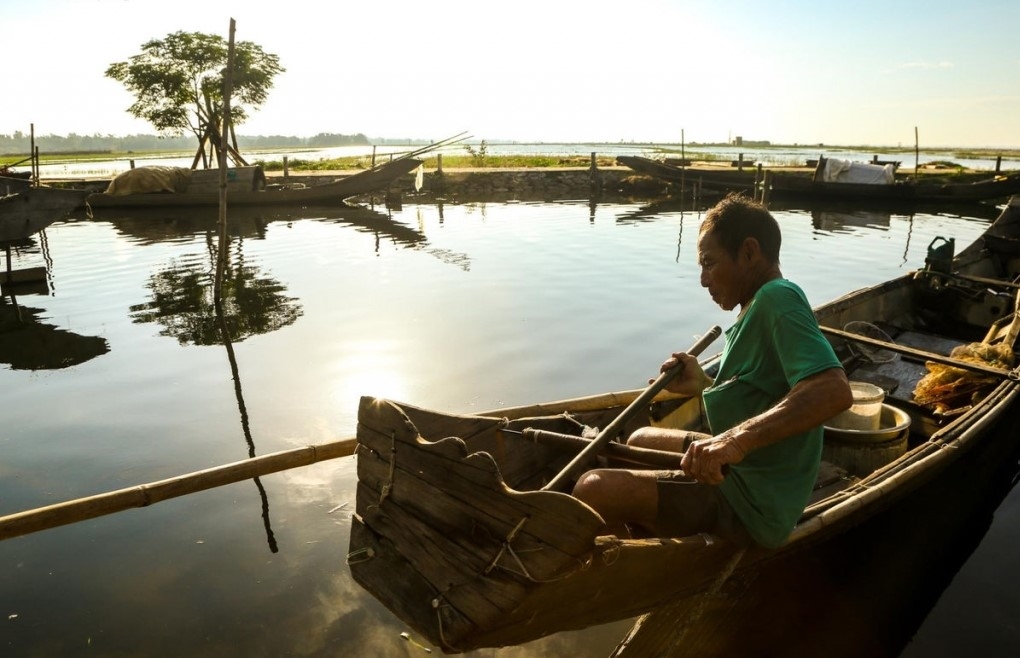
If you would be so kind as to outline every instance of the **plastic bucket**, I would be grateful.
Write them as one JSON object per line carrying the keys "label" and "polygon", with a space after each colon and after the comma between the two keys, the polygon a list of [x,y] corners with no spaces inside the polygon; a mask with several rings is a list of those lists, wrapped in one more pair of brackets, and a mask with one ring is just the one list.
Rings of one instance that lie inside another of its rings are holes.
{"label": "plastic bucket", "polygon": [[885,391],[880,387],[871,383],[851,381],[850,386],[853,396],[853,403],[851,407],[837,415],[828,422],[827,426],[839,429],[844,429],[864,431],[876,431],[880,428],[882,407],[884,401]]}

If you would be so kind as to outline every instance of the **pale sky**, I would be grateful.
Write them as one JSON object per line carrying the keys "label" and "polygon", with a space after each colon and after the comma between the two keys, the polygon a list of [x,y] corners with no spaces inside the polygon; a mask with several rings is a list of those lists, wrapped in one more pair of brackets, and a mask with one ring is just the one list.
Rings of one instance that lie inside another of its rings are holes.
{"label": "pale sky", "polygon": [[277,78],[267,103],[236,131],[243,135],[365,134],[369,137],[439,139],[466,131],[477,139],[558,142],[680,142],[724,142],[736,136],[785,144],[913,146],[917,127],[921,147],[954,146],[1020,148],[1020,3],[1016,0],[846,0],[842,2],[775,0],[514,0],[494,3],[483,0],[246,1],[221,0],[0,0],[0,41],[6,55],[0,105],[0,134],[27,133],[33,123],[37,135],[154,134],[155,129],[125,112],[133,99],[121,84],[104,76],[107,66],[140,53],[142,43],[179,30],[229,35],[230,18],[236,21],[236,41],[253,41],[280,58],[286,72]]}

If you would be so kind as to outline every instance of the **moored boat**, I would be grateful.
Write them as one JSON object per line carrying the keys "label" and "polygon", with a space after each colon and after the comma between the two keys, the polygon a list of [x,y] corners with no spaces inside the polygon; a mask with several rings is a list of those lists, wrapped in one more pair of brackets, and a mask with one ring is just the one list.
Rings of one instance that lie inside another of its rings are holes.
{"label": "moored boat", "polygon": [[682,185],[692,189],[696,186],[706,190],[719,191],[750,191],[754,189],[761,172],[749,163],[747,168],[741,169],[703,166],[693,167],[680,166],[663,161],[639,156],[619,155],[616,161],[640,174],[653,177],[674,185]]}
{"label": "moored boat", "polygon": [[[763,177],[769,198],[831,199],[923,203],[975,203],[1007,198],[1020,192],[1020,174],[991,176],[986,179],[967,183],[935,182],[895,176],[892,165],[883,166],[820,158],[815,176],[807,176],[778,171],[770,171]],[[843,174],[861,172],[857,176],[845,175],[830,176],[821,174],[830,170],[833,162],[844,163]]]}
{"label": "moored boat", "polygon": [[[754,569],[758,563],[818,542],[837,541],[842,533],[912,495],[922,485],[945,475],[958,459],[985,446],[991,431],[1015,409],[1020,391],[1012,353],[1020,328],[1020,198],[1014,198],[979,239],[957,254],[951,237],[931,243],[925,268],[846,295],[815,309],[817,318],[852,380],[877,386],[883,394],[877,431],[826,429],[825,465],[813,498],[786,544],[776,549],[740,549],[711,536],[626,538],[605,534],[598,514],[554,484],[600,427],[608,427],[640,396],[638,391],[573,399],[471,415],[439,413],[383,399],[363,398],[359,411],[358,490],[348,561],[354,579],[430,642],[450,653],[526,642],[553,633],[628,618],[677,600],[694,599],[727,577]],[[647,424],[704,430],[701,399],[659,396],[619,428],[619,437]],[[610,442],[599,459],[609,463],[661,467],[677,455],[636,450]],[[710,374],[716,362],[705,360]]]}
{"label": "moored boat", "polygon": [[27,237],[45,228],[54,222],[66,216],[73,210],[83,205],[87,192],[78,190],[40,186],[34,187],[28,186],[15,193],[0,195],[0,242],[16,241]]}
{"label": "moored boat", "polygon": [[[410,173],[421,165],[421,160],[411,157],[401,157],[348,176],[340,177],[331,182],[313,186],[267,186],[261,167],[234,168],[228,172],[228,180],[233,177],[235,184],[228,183],[228,206],[253,205],[261,206],[276,205],[313,205],[340,204],[350,197],[385,189],[401,177]],[[168,172],[153,171],[150,177],[157,183],[143,191],[119,193],[115,187],[102,193],[89,194],[85,202],[90,209],[137,207],[174,207],[219,206],[218,171],[208,170],[208,181],[203,180],[200,185],[194,185],[189,170]]]}

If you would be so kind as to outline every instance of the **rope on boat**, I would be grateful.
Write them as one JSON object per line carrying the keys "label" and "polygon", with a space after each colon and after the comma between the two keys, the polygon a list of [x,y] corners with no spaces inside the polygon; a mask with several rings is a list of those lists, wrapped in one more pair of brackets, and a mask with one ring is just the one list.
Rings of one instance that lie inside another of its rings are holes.
{"label": "rope on boat", "polygon": [[519,559],[514,552],[511,543],[528,519],[529,518],[525,516],[515,525],[506,538],[501,544],[500,548],[495,557],[483,571],[483,575],[488,575],[497,565],[502,556],[508,552],[512,555],[525,572],[526,577],[530,578]]}
{"label": "rope on boat", "polygon": [[[494,557],[482,572],[481,576],[490,576],[492,571],[498,568],[522,578],[533,583],[550,583],[559,581],[569,577],[576,573],[589,567],[592,562],[592,554],[588,554],[585,558],[573,558],[577,563],[576,567],[554,578],[548,579],[542,579],[532,575],[515,549],[512,544],[529,518],[525,515],[511,530],[505,539],[501,541],[499,549]],[[501,563],[506,555],[510,556],[516,568]],[[541,547],[537,547],[524,552],[543,550]]]}
{"label": "rope on boat", "polygon": [[379,500],[378,504],[381,505],[388,496],[392,489],[396,465],[396,431],[391,431],[391,446],[389,464],[388,481],[381,487]]}
{"label": "rope on boat", "polygon": [[372,547],[365,547],[367,548],[357,549],[348,553],[346,557],[346,563],[348,566],[368,561],[372,559],[375,555],[374,551]]}
{"label": "rope on boat", "polygon": [[735,552],[708,589],[700,595],[691,613],[685,618],[683,623],[675,634],[666,655],[675,655],[688,629],[692,627],[697,622],[704,612],[710,600],[717,597],[723,586],[734,572],[747,551],[746,547]]}
{"label": "rope on boat", "polygon": [[432,600],[432,607],[436,610],[437,618],[437,623],[440,641],[443,646],[450,650],[451,653],[462,653],[462,650],[456,647],[446,640],[443,627],[443,620],[441,610],[442,607],[454,607],[447,604],[444,606],[441,602],[439,597],[437,597]]}

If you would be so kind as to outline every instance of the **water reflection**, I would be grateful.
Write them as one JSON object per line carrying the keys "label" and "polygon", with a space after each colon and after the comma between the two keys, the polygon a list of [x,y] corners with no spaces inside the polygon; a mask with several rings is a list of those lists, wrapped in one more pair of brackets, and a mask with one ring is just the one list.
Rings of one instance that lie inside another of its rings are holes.
{"label": "water reflection", "polygon": [[[36,375],[0,369],[7,429],[0,438],[0,509],[6,513],[184,473],[244,457],[354,435],[357,395],[385,395],[431,408],[470,411],[640,386],[668,351],[720,315],[698,284],[693,245],[700,219],[698,209],[660,207],[643,218],[640,204],[599,204],[594,225],[589,204],[405,205],[403,211],[320,209],[240,220],[232,231],[231,261],[255,268],[240,275],[276,286],[274,302],[301,306],[301,319],[257,339],[237,343],[228,323],[234,298],[226,298],[221,321],[211,298],[215,223],[186,211],[163,217],[113,216],[47,228],[60,267],[50,268],[57,295],[36,304],[67,328],[96,327],[118,348],[92,366]],[[242,483],[0,543],[0,605],[4,647],[11,655],[77,656],[86,641],[102,655],[418,655],[399,633],[408,629],[354,583],[342,562],[357,481],[354,459],[340,459],[261,478],[257,497]],[[908,223],[894,214],[891,229],[858,228],[851,233],[819,235],[807,210],[782,216],[789,270],[818,301],[897,275]],[[873,631],[840,593],[839,563],[804,557],[805,569],[761,576],[763,603],[747,614],[766,613],[778,597],[833,590],[792,612],[804,616],[769,620],[790,642],[806,635],[829,650]],[[607,656],[630,625],[624,622],[475,656]],[[851,566],[887,559],[887,572],[946,543],[938,525],[901,548],[862,544],[846,558]],[[953,235],[961,245],[980,230],[979,221],[919,216],[913,223],[911,266],[923,264],[923,248],[936,234]],[[212,348],[155,335],[158,330],[193,320],[157,320],[163,304],[186,313],[209,313],[196,331]],[[204,298],[189,307],[168,289],[190,276],[185,289]],[[887,586],[877,570],[869,590],[884,601]],[[946,560],[948,576],[936,565],[927,580],[944,582],[956,565]],[[280,552],[266,555],[268,532]]]}
{"label": "water reflection", "polygon": [[42,370],[66,368],[80,364],[108,352],[110,347],[105,339],[94,336],[84,336],[41,321],[42,309],[20,305],[14,293],[10,292],[0,299],[0,362],[10,365],[13,370]]}
{"label": "water reflection", "polygon": [[[0,362],[8,364],[15,370],[46,370],[66,368],[80,364],[108,352],[110,347],[105,339],[93,336],[84,336],[43,321],[45,310],[20,304],[17,297],[27,295],[48,295],[50,291],[49,277],[51,261],[45,239],[44,226],[52,224],[51,219],[28,232],[18,231],[18,237],[0,242],[6,258],[5,268],[0,273],[0,347]],[[22,256],[39,253],[44,265],[14,269],[14,252]],[[34,235],[38,232],[38,246]]]}
{"label": "water reflection", "polygon": [[[220,333],[220,339],[226,348],[242,429],[248,448],[248,458],[254,458],[257,453],[251,430],[250,420],[243,394],[239,369],[231,337],[231,332],[224,309],[223,299],[216,297],[214,301],[217,323]],[[262,517],[270,552],[275,553],[279,550],[270,520],[268,495],[259,477],[256,476],[253,480],[259,493],[262,511]],[[219,281],[213,288],[223,291],[223,281]],[[228,270],[219,271],[219,275],[224,276]]]}
{"label": "water reflection", "polygon": [[214,274],[198,262],[173,261],[164,269],[151,275],[146,287],[152,292],[152,300],[130,306],[130,314],[134,323],[153,322],[163,326],[160,335],[175,337],[180,344],[208,345],[223,344],[226,339],[236,342],[252,336],[272,332],[295,322],[303,313],[296,299],[284,295],[285,287],[278,280],[262,275],[259,266],[244,263],[242,244],[237,242],[236,263],[228,264],[225,274],[222,317],[218,317],[213,291]]}

